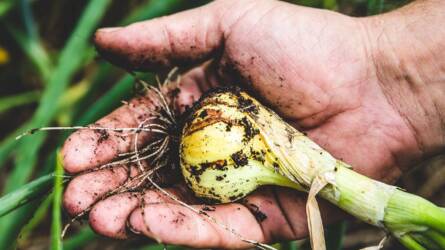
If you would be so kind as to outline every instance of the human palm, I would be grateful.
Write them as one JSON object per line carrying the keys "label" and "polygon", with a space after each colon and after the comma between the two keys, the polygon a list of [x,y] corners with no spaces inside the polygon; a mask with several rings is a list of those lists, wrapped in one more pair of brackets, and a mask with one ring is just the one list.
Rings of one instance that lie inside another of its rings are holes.
{"label": "human palm", "polygon": [[[171,16],[131,25],[124,28],[99,30],[95,38],[97,48],[104,57],[122,67],[139,70],[165,69],[174,66],[197,65],[182,76],[177,106],[181,111],[185,105],[190,105],[207,89],[227,83],[241,84],[295,126],[336,157],[352,165],[358,172],[388,182],[393,182],[408,165],[400,159],[406,148],[417,148],[412,132],[387,99],[376,72],[366,27],[361,20],[326,11],[300,7],[281,2],[265,1],[217,1],[203,7]],[[91,226],[97,232],[110,237],[125,238],[133,231],[170,244],[178,244],[196,247],[217,247],[232,248],[247,247],[238,238],[154,190],[141,193],[125,193],[112,196],[96,203],[104,194],[119,187],[128,178],[127,165],[80,174],[71,181],[65,192],[64,205],[70,214],[75,215],[94,204],[89,217]],[[278,187],[265,187],[248,196],[242,203],[217,205],[215,211],[208,212],[212,217],[250,239],[265,242],[304,237],[307,233],[304,194]],[[64,165],[68,172],[76,174],[109,162],[121,153],[133,150],[133,141],[111,134],[105,138],[92,130],[79,130],[66,141],[63,149]],[[150,101],[145,97],[139,97],[98,121],[99,125],[109,127],[135,127],[150,115]],[[166,189],[197,208],[202,207],[182,182]],[[328,221],[337,219],[339,213],[323,204],[322,208]],[[150,142],[150,135],[140,135],[140,144]]]}

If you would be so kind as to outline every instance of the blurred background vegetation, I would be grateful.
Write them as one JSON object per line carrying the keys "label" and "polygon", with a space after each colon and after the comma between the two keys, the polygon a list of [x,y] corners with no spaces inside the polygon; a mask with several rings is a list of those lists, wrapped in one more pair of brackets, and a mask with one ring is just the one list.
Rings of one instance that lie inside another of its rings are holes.
{"label": "blurred background vegetation", "polygon": [[[122,1],[100,0],[0,0],[0,167],[3,173],[0,177],[0,186],[3,195],[16,190],[31,180],[54,171],[61,173],[61,166],[55,163],[55,152],[69,133],[41,133],[16,141],[15,136],[30,128],[50,126],[87,125],[121,105],[121,101],[129,98],[133,92],[133,78],[124,71],[98,58],[92,43],[92,35],[98,27],[123,25],[164,15],[205,4],[206,0],[134,0]],[[52,191],[0,218],[0,249],[20,248],[27,249],[163,249],[163,245],[158,245],[145,239],[136,238],[128,241],[111,240],[96,235],[84,224],[75,224],[62,242],[59,237],[62,225],[70,220],[59,206],[62,188],[61,177],[46,183],[54,187]],[[443,206],[445,202],[443,187],[445,181],[444,159],[438,158],[406,175],[398,184],[409,191],[423,196]],[[376,244],[383,238],[384,233],[356,221],[329,226],[327,232],[328,249],[353,249]],[[329,9],[355,16],[373,15],[393,9],[408,2],[407,0],[295,0],[290,2],[312,7]],[[308,249],[308,243],[304,240],[274,245],[281,249]],[[385,249],[399,249],[397,243],[390,241]],[[167,249],[184,249],[176,246],[168,246]]]}

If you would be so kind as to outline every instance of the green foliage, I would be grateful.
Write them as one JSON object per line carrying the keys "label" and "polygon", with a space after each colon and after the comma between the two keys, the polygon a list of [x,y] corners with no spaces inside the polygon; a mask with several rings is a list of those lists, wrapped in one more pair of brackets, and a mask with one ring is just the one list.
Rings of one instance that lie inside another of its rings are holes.
{"label": "green foliage", "polygon": [[24,105],[38,101],[40,97],[40,91],[30,91],[28,92],[27,92],[15,95],[8,96],[0,98],[0,114],[1,114],[7,111],[16,107]]}
{"label": "green foliage", "polygon": [[34,213],[33,216],[21,230],[19,234],[20,236],[17,243],[20,247],[21,242],[27,242],[31,240],[33,235],[32,234],[36,229],[47,217],[49,208],[53,202],[53,193],[50,193],[44,200],[37,208]]}
{"label": "green foliage", "polygon": [[17,42],[18,44],[31,61],[36,67],[43,81],[41,82],[45,84],[48,79],[50,79],[50,75],[53,67],[50,58],[45,49],[44,49],[37,36],[27,36],[19,30],[8,23],[4,22],[7,29],[12,36]]}
{"label": "green foliage", "polygon": [[327,227],[326,232],[326,246],[327,250],[341,250],[343,245],[343,241],[344,235],[346,232],[346,222],[341,222],[334,224]]}
{"label": "green foliage", "polygon": [[53,198],[52,216],[51,239],[51,249],[55,250],[59,250],[63,249],[62,244],[61,234],[62,230],[62,219],[61,214],[63,186],[63,173],[64,173],[62,161],[62,156],[59,154],[57,154],[57,159],[56,163],[55,172]]}
{"label": "green foliage", "polygon": [[[31,120],[26,127],[28,129],[38,127],[46,126],[50,123],[54,116],[56,111],[54,108],[57,104],[61,95],[64,91],[75,71],[79,69],[83,58],[78,56],[78,52],[85,50],[88,45],[88,39],[98,24],[110,1],[108,0],[94,0],[90,1],[71,36],[61,53],[57,64],[42,95],[40,103]],[[9,177],[5,185],[5,192],[9,192],[18,188],[26,182],[32,173],[34,165],[37,163],[39,150],[45,138],[45,133],[41,133],[31,138],[24,138],[18,146],[18,153],[15,160],[16,165]],[[0,231],[5,231],[17,223],[16,213],[2,219]],[[14,235],[10,233],[0,235],[0,248],[4,249],[12,244]]]}
{"label": "green foliage", "polygon": [[369,0],[368,3],[368,15],[371,15],[378,14],[382,12],[383,12],[384,6],[384,0]]}
{"label": "green foliage", "polygon": [[12,8],[16,1],[14,0],[5,0],[1,2],[0,3],[0,18],[4,15]]}
{"label": "green foliage", "polygon": [[161,1],[149,1],[143,6],[137,8],[131,13],[123,20],[122,19],[121,25],[127,25],[132,23],[149,19],[159,16],[164,14],[171,13],[175,10],[177,10],[180,5],[185,0],[165,0]]}
{"label": "green foliage", "polygon": [[53,174],[49,174],[41,177],[27,184],[22,186],[16,190],[0,198],[0,217],[5,215],[23,205],[37,198],[41,197],[41,195],[47,193],[51,186],[53,178]]}
{"label": "green foliage", "polygon": [[283,250],[298,250],[300,249],[295,241],[287,241],[289,242],[285,242],[280,244],[280,248],[278,249]]}
{"label": "green foliage", "polygon": [[80,249],[86,245],[91,241],[92,241],[97,238],[97,235],[87,226],[80,231],[75,235],[63,241],[63,249],[66,250],[75,250]]}

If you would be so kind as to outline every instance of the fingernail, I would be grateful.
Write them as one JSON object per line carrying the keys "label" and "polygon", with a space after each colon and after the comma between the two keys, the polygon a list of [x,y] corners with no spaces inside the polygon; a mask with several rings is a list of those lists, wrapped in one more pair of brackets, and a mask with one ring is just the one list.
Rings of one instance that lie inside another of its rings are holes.
{"label": "fingernail", "polygon": [[104,27],[106,28],[101,28],[96,31],[101,32],[102,32],[106,33],[115,31],[121,29],[120,27]]}
{"label": "fingernail", "polygon": [[133,228],[130,222],[128,221],[126,221],[126,225],[127,229],[131,231],[133,233],[137,235],[139,235],[143,232],[140,232],[138,229],[137,231],[134,227]]}

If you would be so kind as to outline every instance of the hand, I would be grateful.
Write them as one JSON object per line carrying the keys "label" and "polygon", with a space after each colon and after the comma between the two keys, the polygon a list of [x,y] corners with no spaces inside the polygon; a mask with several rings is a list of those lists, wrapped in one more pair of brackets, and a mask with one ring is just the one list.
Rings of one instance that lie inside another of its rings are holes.
{"label": "hand", "polygon": [[[271,107],[295,126],[307,132],[309,137],[337,157],[352,165],[358,172],[386,182],[394,182],[413,161],[425,155],[425,149],[421,147],[418,134],[398,109],[399,100],[387,99],[399,90],[382,87],[385,83],[378,76],[374,55],[377,32],[369,26],[368,19],[358,19],[327,11],[300,7],[277,1],[216,1],[206,6],[170,16],[134,24],[123,28],[101,29],[96,33],[95,42],[100,53],[111,62],[123,67],[136,70],[156,70],[179,66],[197,65],[181,77],[178,107],[192,104],[206,89],[229,82],[242,84],[261,97],[263,102]],[[118,166],[111,170],[101,170],[78,175],[68,185],[64,198],[64,205],[70,214],[76,215],[94,203],[88,219],[95,232],[111,237],[125,239],[129,234],[128,229],[165,243],[210,248],[240,248],[248,246],[236,237],[153,190],[137,194],[123,193],[95,203],[104,194],[119,187],[128,177],[127,166]],[[210,215],[249,239],[266,242],[300,238],[307,235],[304,194],[278,187],[263,188],[248,196],[247,203],[218,205]],[[90,130],[79,130],[66,141],[63,150],[65,171],[76,174],[112,161],[120,154],[134,149],[131,139],[119,137],[112,133],[106,136]],[[150,103],[146,97],[139,97],[98,121],[99,125],[107,127],[137,127],[140,122],[150,116]],[[166,189],[180,198],[201,208],[183,182]],[[322,204],[326,222],[338,219],[338,211]],[[149,134],[140,135],[140,145],[150,141]],[[257,209],[268,217],[263,220],[256,220]],[[146,205],[140,207],[142,196]],[[202,63],[210,59],[212,63]]]}

